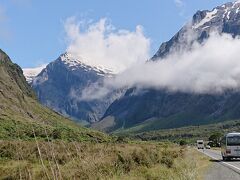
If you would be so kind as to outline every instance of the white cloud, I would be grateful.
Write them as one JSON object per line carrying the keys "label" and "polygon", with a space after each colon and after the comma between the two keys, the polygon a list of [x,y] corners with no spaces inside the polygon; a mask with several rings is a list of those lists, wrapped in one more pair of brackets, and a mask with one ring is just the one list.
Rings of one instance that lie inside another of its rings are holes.
{"label": "white cloud", "polygon": [[[98,91],[102,91],[109,92],[112,88],[116,89],[126,87],[139,87],[139,89],[152,88],[160,90],[161,89],[177,92],[175,91],[202,94],[212,94],[221,93],[230,90],[240,91],[240,37],[233,38],[229,35],[225,34],[220,35],[216,33],[212,33],[209,39],[202,44],[195,43],[190,51],[174,52],[164,59],[161,59],[157,61],[139,64],[130,68],[109,81],[110,80],[105,80],[104,88],[99,87]],[[88,97],[92,97],[89,93]],[[104,94],[102,92],[98,94]]]}
{"label": "white cloud", "polygon": [[102,66],[109,69],[113,70],[115,72],[119,72],[123,71],[134,64],[140,62],[142,62],[149,58],[150,40],[144,36],[143,32],[143,28],[141,26],[137,26],[135,31],[131,31],[123,29],[117,29],[109,23],[107,19],[100,19],[98,22],[89,24],[84,23],[83,21],[77,22],[75,18],[71,17],[72,18],[67,19],[65,23],[66,38],[68,43],[67,51],[77,57],[81,57],[82,61],[88,65],[97,66]]}
{"label": "white cloud", "polygon": [[196,43],[191,51],[187,51],[180,53],[176,52],[164,59],[154,62],[144,64],[131,68],[115,78],[114,84],[122,86],[136,86],[160,89],[167,89],[171,91],[177,91],[199,93],[220,93],[224,91],[233,89],[238,90],[240,89],[240,57],[239,53],[240,47],[240,38],[233,38],[229,35],[225,34],[221,35],[213,33],[206,42],[202,45]]}
{"label": "white cloud", "polygon": [[184,4],[183,0],[174,0],[174,2],[177,7],[181,7],[185,5]]}
{"label": "white cloud", "polygon": [[25,68],[21,69],[23,70],[23,73],[26,78],[27,82],[31,83],[36,76],[44,69],[46,68],[47,64],[43,64],[37,67],[31,68]]}

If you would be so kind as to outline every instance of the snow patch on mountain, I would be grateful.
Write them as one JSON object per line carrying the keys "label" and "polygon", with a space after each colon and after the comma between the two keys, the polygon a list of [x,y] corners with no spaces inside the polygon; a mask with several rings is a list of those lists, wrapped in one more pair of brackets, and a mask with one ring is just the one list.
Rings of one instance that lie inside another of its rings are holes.
{"label": "snow patch on mountain", "polygon": [[203,19],[197,24],[192,27],[195,29],[196,29],[202,26],[206,23],[210,21],[215,17],[216,17],[216,15],[218,11],[217,9],[212,10],[214,11],[208,12],[207,13],[204,19]]}
{"label": "snow patch on mountain", "polygon": [[230,2],[225,4],[221,6],[219,6],[210,11],[200,11],[198,12],[202,13],[202,17],[199,21],[199,19],[193,23],[192,29],[197,29],[201,28],[204,29],[204,25],[209,26],[211,23],[212,22],[219,19],[219,17],[222,17],[222,22],[227,21],[229,21],[234,14],[238,14],[240,9],[240,1],[236,1],[234,2]]}
{"label": "snow patch on mountain", "polygon": [[26,79],[29,84],[30,84],[32,83],[34,78],[44,69],[46,68],[47,64],[44,64],[38,67],[32,68],[23,68],[23,72]]}
{"label": "snow patch on mountain", "polygon": [[[70,53],[67,53],[67,52],[63,54],[56,60],[59,60],[64,64],[70,69],[73,71],[77,70],[77,69],[81,68],[86,71],[95,71],[97,75],[102,76],[110,77],[117,73],[103,66],[92,66],[85,63],[81,57],[77,57],[77,58]],[[35,68],[25,68],[23,69],[25,78],[29,84],[35,83],[41,83],[45,82],[48,78],[47,77],[47,72],[43,72],[43,75],[40,77],[37,76],[46,68],[47,64],[45,64]]]}
{"label": "snow patch on mountain", "polygon": [[76,57],[70,53],[66,52],[60,56],[60,60],[72,70],[76,70],[77,68],[81,67],[87,71],[96,71],[98,75],[104,76],[108,74],[115,74],[117,73],[110,69],[100,65],[92,66],[85,63],[82,62],[84,62],[82,58],[80,57]]}

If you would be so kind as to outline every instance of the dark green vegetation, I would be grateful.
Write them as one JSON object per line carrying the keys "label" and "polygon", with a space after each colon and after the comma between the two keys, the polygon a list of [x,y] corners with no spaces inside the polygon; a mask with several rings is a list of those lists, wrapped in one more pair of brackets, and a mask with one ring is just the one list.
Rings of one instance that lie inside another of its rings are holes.
{"label": "dark green vegetation", "polygon": [[209,140],[209,145],[212,147],[219,147],[222,145],[220,143],[223,136],[223,133],[221,132],[215,132],[211,134],[208,140]]}
{"label": "dark green vegetation", "polygon": [[219,123],[206,125],[196,126],[191,126],[179,128],[153,131],[145,132],[138,131],[138,128],[132,128],[116,132],[115,134],[119,135],[120,136],[132,138],[147,141],[168,141],[180,143],[181,141],[185,141],[190,144],[195,143],[197,139],[203,139],[207,141],[210,140],[216,142],[214,143],[218,143],[220,138],[225,134],[231,132],[235,132],[233,131],[239,132],[240,130],[240,121],[236,120],[237,121],[230,121]]}
{"label": "dark green vegetation", "polygon": [[23,139],[27,140],[32,139],[35,137],[45,139],[46,139],[48,135],[50,139],[60,139],[72,141],[94,141],[99,142],[108,141],[109,137],[102,133],[84,128],[80,126],[52,111],[40,105],[36,99],[35,95],[26,81],[21,68],[17,65],[11,62],[10,58],[2,51],[0,49],[0,139]]}

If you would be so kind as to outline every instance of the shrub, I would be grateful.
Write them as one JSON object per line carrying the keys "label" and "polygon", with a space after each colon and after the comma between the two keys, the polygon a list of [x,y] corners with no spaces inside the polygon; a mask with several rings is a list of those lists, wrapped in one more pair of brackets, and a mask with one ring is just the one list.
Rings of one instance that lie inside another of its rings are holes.
{"label": "shrub", "polygon": [[187,145],[187,144],[186,140],[180,140],[179,145],[180,143],[180,147],[181,146]]}

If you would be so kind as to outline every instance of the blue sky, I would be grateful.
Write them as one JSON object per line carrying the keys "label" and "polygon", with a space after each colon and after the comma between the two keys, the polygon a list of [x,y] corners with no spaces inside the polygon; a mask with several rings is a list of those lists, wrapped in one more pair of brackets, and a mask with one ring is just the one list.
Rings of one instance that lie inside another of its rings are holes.
{"label": "blue sky", "polygon": [[68,17],[75,16],[79,20],[89,20],[98,21],[102,18],[108,18],[115,27],[121,29],[126,29],[130,31],[134,31],[137,25],[143,26],[145,36],[151,39],[151,55],[153,55],[163,41],[170,39],[192,16],[198,10],[211,9],[228,1],[225,0],[150,0],[89,0],[85,1],[81,0],[0,0],[0,48],[7,52],[14,62],[18,63],[22,67],[32,67],[49,62],[55,59],[66,50],[67,46],[65,41],[64,22]]}

